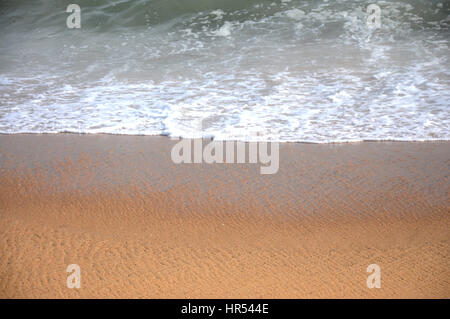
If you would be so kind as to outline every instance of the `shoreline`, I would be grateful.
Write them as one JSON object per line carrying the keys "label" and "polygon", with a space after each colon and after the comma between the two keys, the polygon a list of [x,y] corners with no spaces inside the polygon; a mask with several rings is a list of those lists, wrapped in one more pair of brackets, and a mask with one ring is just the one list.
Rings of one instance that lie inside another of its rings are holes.
{"label": "shoreline", "polygon": [[[319,144],[311,143],[280,143],[280,171],[273,175],[259,175],[259,164],[174,164],[170,159],[170,149],[177,141],[163,136],[141,136],[73,133],[69,134],[28,134],[0,135],[0,252],[0,296],[6,298],[319,298],[450,298],[450,216],[448,212],[450,142],[372,142]],[[74,263],[80,265],[82,276],[81,289],[66,288],[66,266]],[[374,263],[381,265],[381,289],[368,289],[366,267]]]}
{"label": "shoreline", "polygon": [[166,134],[156,134],[152,135],[144,134],[134,134],[112,133],[98,133],[74,132],[66,131],[68,132],[46,133],[48,132],[38,133],[28,132],[8,133],[0,132],[0,136],[17,136],[21,135],[28,136],[57,136],[66,135],[71,136],[75,135],[88,136],[119,136],[136,137],[167,138],[171,140],[175,140],[186,139],[191,140],[198,139],[215,141],[230,142],[255,143],[261,142],[285,144],[311,144],[316,145],[341,144],[364,143],[435,143],[444,142],[442,143],[450,142],[450,139],[441,139],[441,138],[421,140],[393,139],[374,139],[333,141],[327,142],[301,141],[290,141],[268,140],[255,141],[231,139],[227,140],[214,139],[214,137],[193,138],[189,137],[173,137]]}

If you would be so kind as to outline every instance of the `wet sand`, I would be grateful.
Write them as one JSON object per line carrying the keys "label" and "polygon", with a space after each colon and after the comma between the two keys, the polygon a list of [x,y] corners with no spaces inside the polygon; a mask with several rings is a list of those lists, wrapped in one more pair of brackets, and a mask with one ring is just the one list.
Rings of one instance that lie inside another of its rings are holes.
{"label": "wet sand", "polygon": [[[280,169],[275,175],[260,175],[260,164],[173,164],[170,155],[172,146],[177,142],[164,137],[59,134],[55,135],[0,135],[0,297],[5,298],[287,298],[450,298],[450,219],[449,204],[450,142],[368,142],[345,144],[280,144]],[[81,269],[81,289],[69,289],[66,284],[68,264],[78,264]],[[370,263],[381,266],[381,288],[367,289],[367,267]]]}

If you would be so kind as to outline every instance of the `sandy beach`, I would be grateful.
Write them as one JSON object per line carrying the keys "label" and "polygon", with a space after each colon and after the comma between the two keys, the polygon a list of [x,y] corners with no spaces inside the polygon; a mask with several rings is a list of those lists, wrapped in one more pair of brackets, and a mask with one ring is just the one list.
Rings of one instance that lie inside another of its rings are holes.
{"label": "sandy beach", "polygon": [[[169,154],[176,141],[165,137],[63,134],[47,135],[0,135],[0,298],[450,298],[450,241],[449,186],[450,142],[367,142],[343,144],[313,144],[291,143],[280,144],[280,161],[278,174],[261,175],[256,164],[174,164]],[[66,284],[68,264],[78,264],[81,270],[81,289],[69,289]],[[381,267],[381,288],[368,289],[366,283],[370,263]]]}

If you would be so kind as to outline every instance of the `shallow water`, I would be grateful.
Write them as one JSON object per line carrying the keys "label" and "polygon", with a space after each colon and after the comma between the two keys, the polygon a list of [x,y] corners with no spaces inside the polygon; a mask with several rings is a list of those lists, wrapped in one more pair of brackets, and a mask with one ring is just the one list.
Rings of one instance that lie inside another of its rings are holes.
{"label": "shallow water", "polygon": [[[0,16],[0,133],[40,132],[69,132],[162,135],[190,137],[211,136],[217,139],[328,142],[371,140],[450,140],[450,67],[449,58],[450,20],[450,0],[376,1],[381,9],[381,27],[370,29],[366,22],[368,1],[295,1],[174,0],[132,1],[23,1],[2,1]],[[81,6],[81,29],[67,29],[66,6],[73,2]]]}

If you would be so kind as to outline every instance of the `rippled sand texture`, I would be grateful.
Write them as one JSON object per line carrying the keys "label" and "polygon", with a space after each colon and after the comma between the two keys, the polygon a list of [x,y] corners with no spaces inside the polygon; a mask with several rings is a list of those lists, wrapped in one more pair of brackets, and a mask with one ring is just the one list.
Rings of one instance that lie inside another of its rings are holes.
{"label": "rippled sand texture", "polygon": [[[60,297],[65,298],[93,297],[208,298],[264,297],[269,298],[337,297],[375,298],[386,297],[450,297],[449,167],[450,147],[449,142],[407,143],[367,143],[331,145],[285,144],[280,146],[280,171],[274,175],[259,175],[259,165],[242,164],[202,165],[174,165],[170,159],[170,149],[175,142],[167,138],[96,135],[16,135],[0,137],[0,298]],[[66,288],[66,266],[77,263],[81,268],[81,289]],[[366,267],[373,262],[381,266],[381,289],[368,289]]]}

